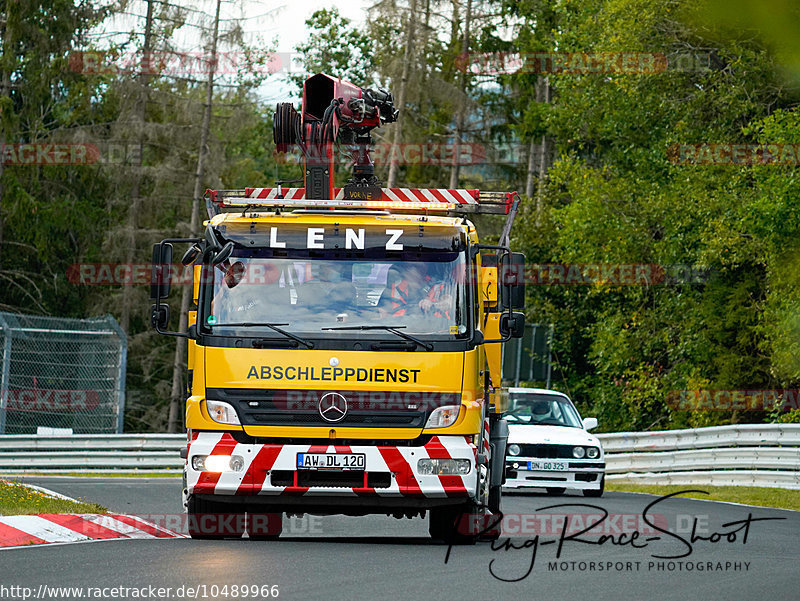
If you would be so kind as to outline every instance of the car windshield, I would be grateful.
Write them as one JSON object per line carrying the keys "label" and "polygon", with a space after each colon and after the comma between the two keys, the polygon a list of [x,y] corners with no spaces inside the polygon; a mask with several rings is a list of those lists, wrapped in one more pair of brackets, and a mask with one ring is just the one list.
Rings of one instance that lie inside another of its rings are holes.
{"label": "car windshield", "polygon": [[583,427],[579,414],[570,401],[566,398],[561,396],[530,393],[511,393],[511,408],[503,417],[510,423],[575,427],[579,428]]}
{"label": "car windshield", "polygon": [[421,255],[424,260],[362,260],[315,258],[261,258],[250,256],[235,256],[220,266],[215,266],[212,286],[207,286],[206,298],[211,299],[203,318],[204,324],[219,333],[239,325],[258,330],[258,324],[271,323],[289,332],[302,332],[306,335],[332,335],[331,329],[365,326],[378,332],[383,327],[400,328],[404,333],[448,337],[464,335],[468,329],[465,288],[465,252],[443,252]]}

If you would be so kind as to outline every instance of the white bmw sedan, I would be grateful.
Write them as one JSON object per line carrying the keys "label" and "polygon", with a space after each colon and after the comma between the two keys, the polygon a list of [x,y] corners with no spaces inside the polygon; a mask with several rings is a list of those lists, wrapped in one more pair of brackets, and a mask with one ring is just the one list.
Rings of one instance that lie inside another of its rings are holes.
{"label": "white bmw sedan", "polygon": [[586,497],[601,497],[604,490],[605,462],[603,449],[598,439],[587,431],[597,426],[597,418],[587,418],[582,420],[576,408],[565,394],[551,390],[527,388],[509,388],[510,408],[503,417],[509,424],[509,433],[506,462],[506,479],[503,490],[516,490],[528,488],[544,488],[550,495],[561,495],[568,489],[582,490]]}

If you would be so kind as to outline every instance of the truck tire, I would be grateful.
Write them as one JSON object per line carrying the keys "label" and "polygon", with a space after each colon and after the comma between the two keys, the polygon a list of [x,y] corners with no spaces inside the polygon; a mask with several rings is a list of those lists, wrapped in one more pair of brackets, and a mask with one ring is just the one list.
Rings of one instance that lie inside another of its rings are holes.
{"label": "truck tire", "polygon": [[600,488],[596,490],[583,490],[583,496],[588,497],[599,498],[603,496],[604,490],[605,477],[603,476],[600,483]]}
{"label": "truck tire", "polygon": [[488,501],[488,507],[491,512],[495,514],[499,513],[500,511],[502,493],[501,492],[501,486],[490,486],[489,490]]}
{"label": "truck tire", "polygon": [[207,540],[229,538],[241,538],[245,530],[245,513],[236,505],[200,499],[195,495],[190,495],[187,502],[188,524],[188,531],[192,539],[202,539]]}
{"label": "truck tire", "polygon": [[429,510],[429,532],[432,538],[441,540],[448,544],[470,545],[476,543],[478,538],[477,533],[469,533],[469,525],[473,515],[479,511],[474,504],[436,508]]}
{"label": "truck tire", "polygon": [[277,540],[282,532],[282,522],[283,514],[279,512],[277,513],[268,513],[259,508],[252,508],[248,510],[246,529],[249,539],[256,541],[264,541]]}

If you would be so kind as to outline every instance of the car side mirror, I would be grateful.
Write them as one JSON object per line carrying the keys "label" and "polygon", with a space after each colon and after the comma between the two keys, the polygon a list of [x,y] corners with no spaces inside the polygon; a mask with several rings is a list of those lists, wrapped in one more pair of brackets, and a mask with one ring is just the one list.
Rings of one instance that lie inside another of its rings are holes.
{"label": "car side mirror", "polygon": [[598,426],[598,422],[597,418],[591,417],[582,419],[583,426],[585,430],[592,430]]}
{"label": "car side mirror", "polygon": [[525,317],[524,313],[518,312],[513,312],[509,313],[501,313],[498,326],[500,334],[505,338],[519,338],[523,337],[525,329]]}

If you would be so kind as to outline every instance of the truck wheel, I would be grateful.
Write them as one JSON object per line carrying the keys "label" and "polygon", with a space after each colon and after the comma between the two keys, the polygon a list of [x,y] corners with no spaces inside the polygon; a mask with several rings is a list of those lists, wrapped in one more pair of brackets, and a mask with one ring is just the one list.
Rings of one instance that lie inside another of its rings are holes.
{"label": "truck wheel", "polygon": [[277,540],[282,532],[282,523],[283,513],[268,513],[259,508],[255,508],[248,511],[246,528],[249,539],[257,541],[262,541]]}
{"label": "truck wheel", "polygon": [[559,496],[563,495],[566,491],[566,488],[546,488],[547,495],[552,496]]}
{"label": "truck wheel", "polygon": [[187,502],[188,524],[188,531],[192,539],[206,539],[241,538],[245,530],[245,514],[235,505],[200,499],[195,495],[190,495]]}
{"label": "truck wheel", "polygon": [[605,477],[603,476],[600,483],[600,488],[596,490],[584,490],[582,494],[586,497],[591,497],[598,498],[603,496],[604,490]]}
{"label": "truck wheel", "polygon": [[500,512],[501,498],[501,486],[490,486],[489,490],[488,503],[488,508],[492,513],[496,514]]}
{"label": "truck wheel", "polygon": [[468,545],[477,543],[477,533],[470,533],[470,526],[475,523],[473,519],[479,510],[472,504],[464,506],[433,508],[429,512],[429,532],[432,538],[444,541],[449,544],[461,544]]}

